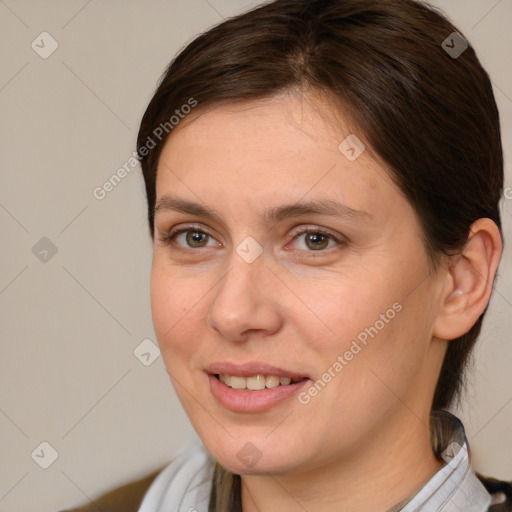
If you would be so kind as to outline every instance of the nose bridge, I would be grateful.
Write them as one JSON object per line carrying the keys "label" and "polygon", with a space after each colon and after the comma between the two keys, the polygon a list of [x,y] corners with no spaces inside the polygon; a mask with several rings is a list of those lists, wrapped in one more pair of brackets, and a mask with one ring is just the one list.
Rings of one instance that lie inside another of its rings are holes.
{"label": "nose bridge", "polygon": [[[235,293],[240,293],[243,297],[247,297],[252,302],[257,302],[257,297],[259,294],[258,285],[258,281],[261,281],[262,275],[262,266],[257,264],[248,264],[244,262],[237,261],[233,268],[233,274],[231,282],[231,285],[234,289]],[[234,257],[235,262],[237,257]]]}
{"label": "nose bridge", "polygon": [[254,241],[245,240],[233,250],[228,263],[228,270],[215,289],[209,312],[208,319],[210,326],[221,333],[224,337],[235,340],[241,337],[247,330],[274,330],[279,324],[278,313],[271,299],[271,289],[265,287],[268,277],[264,274],[268,272],[261,249],[256,257]]}
{"label": "nose bridge", "polygon": [[238,311],[242,312],[246,308],[255,308],[260,294],[260,290],[258,290],[258,281],[261,285],[262,279],[262,274],[265,268],[263,264],[263,259],[261,256],[256,260],[249,263],[242,258],[236,251],[233,251],[228,263],[228,270],[218,285],[215,295],[215,303],[233,312]]}
{"label": "nose bridge", "polygon": [[258,294],[262,291],[257,290],[256,284],[264,279],[263,275],[267,270],[265,267],[265,259],[263,253],[263,248],[252,236],[247,236],[232,249],[228,263],[228,271],[224,278],[219,285],[218,293],[225,294],[229,300],[234,293],[234,298],[239,295],[251,301],[256,301],[255,293]]}

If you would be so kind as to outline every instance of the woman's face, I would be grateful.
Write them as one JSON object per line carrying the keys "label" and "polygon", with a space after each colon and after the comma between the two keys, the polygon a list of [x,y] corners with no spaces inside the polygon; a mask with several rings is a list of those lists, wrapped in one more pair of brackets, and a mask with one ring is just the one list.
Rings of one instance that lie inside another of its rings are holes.
{"label": "woman's face", "polygon": [[[388,174],[357,142],[332,109],[318,98],[282,94],[263,101],[220,107],[185,120],[174,129],[162,152],[157,172],[154,257],[151,280],[153,322],[165,364],[183,407],[207,449],[224,467],[237,474],[307,470],[358,455],[376,456],[390,447],[387,441],[408,432],[408,437],[428,438],[428,416],[445,344],[432,338],[442,290],[443,272],[431,274],[417,217]],[[286,377],[304,378],[288,385]],[[235,390],[248,385],[256,390]]]}

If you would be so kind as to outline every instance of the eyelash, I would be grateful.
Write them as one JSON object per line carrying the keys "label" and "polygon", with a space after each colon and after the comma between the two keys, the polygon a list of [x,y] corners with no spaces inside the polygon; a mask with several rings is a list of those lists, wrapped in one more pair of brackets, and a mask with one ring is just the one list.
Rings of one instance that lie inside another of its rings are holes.
{"label": "eyelash", "polygon": [[[165,245],[171,245],[176,237],[184,233],[195,231],[206,235],[212,238],[214,237],[200,226],[191,225],[174,231],[172,230],[166,233],[164,233],[158,236],[158,240]],[[304,234],[320,234],[336,242],[340,246],[346,245],[347,241],[341,239],[333,233],[324,229],[316,227],[309,227],[296,231],[293,235],[291,240],[294,241]],[[191,251],[204,248],[203,247],[195,248],[190,247],[186,248],[178,245],[178,250]],[[324,249],[316,250],[304,251],[313,253],[318,252],[325,252],[328,248]]]}

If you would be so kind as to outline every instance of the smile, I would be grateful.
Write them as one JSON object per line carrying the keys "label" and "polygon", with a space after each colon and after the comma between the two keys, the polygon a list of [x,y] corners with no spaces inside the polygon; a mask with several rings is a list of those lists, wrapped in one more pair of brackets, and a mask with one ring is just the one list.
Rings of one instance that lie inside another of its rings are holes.
{"label": "smile", "polygon": [[259,391],[265,389],[274,388],[280,386],[284,386],[301,381],[301,378],[293,379],[290,377],[280,377],[276,375],[270,375],[266,376],[261,374],[247,377],[223,374],[216,375],[222,383],[233,389],[242,390]]}
{"label": "smile", "polygon": [[[208,374],[210,391],[219,404],[233,412],[254,413],[267,411],[281,403],[286,402],[290,404],[296,404],[292,399],[297,395],[312,381],[305,377],[293,379],[286,377],[278,377],[274,375],[268,375],[258,374],[254,376],[244,377],[225,374]],[[272,387],[267,387],[267,378],[270,385],[277,384]],[[236,389],[230,385],[244,386]],[[226,378],[231,384],[225,383]]]}

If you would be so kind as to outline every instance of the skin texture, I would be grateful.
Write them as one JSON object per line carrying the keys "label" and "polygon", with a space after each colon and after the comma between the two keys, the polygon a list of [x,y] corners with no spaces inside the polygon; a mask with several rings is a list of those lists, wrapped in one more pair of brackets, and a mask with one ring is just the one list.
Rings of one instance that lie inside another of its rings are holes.
{"label": "skin texture", "polygon": [[[292,512],[306,510],[383,512],[421,487],[443,465],[433,456],[429,436],[429,415],[433,393],[448,341],[468,330],[486,306],[502,245],[496,226],[485,218],[475,225],[466,258],[463,254],[431,271],[416,214],[369,148],[351,162],[337,147],[352,132],[364,142],[364,134],[350,127],[320,95],[286,93],[255,102],[225,105],[192,115],[175,128],[164,147],[157,171],[157,204],[165,196],[193,201],[216,210],[219,220],[157,207],[151,285],[153,321],[167,371],[191,423],[213,457],[227,469],[242,476],[243,512],[285,509]],[[401,308],[307,405],[295,397],[261,413],[232,412],[224,408],[211,393],[206,367],[213,362],[227,361],[239,364],[257,361],[307,374],[316,382],[348,349],[359,334],[380,320],[395,303]],[[333,200],[366,214],[351,217],[306,213],[269,224],[262,213],[270,208],[312,200]],[[254,238],[264,251],[253,263],[246,263],[235,250],[248,235]],[[166,242],[159,240],[175,228],[208,233],[199,246],[188,246],[185,233]],[[256,465],[248,467],[236,455],[250,441],[262,454]],[[304,228],[327,229],[335,238],[316,238],[319,249],[302,232]]]}

